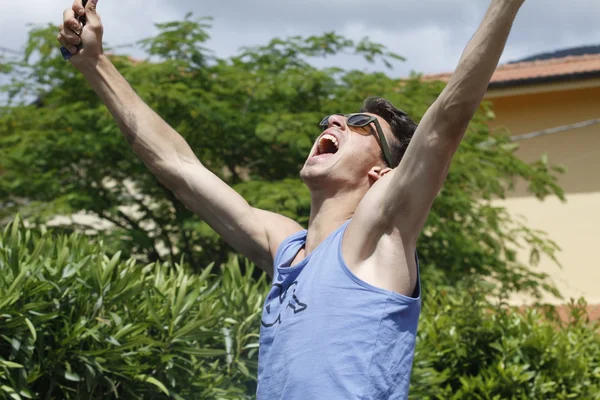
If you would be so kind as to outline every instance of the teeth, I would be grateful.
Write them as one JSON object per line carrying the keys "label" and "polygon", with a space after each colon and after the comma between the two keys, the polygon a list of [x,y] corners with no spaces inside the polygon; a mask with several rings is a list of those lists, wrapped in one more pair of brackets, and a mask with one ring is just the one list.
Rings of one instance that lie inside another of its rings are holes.
{"label": "teeth", "polygon": [[329,134],[325,134],[323,137],[323,139],[327,139],[332,141],[335,145],[337,147],[339,147],[339,144],[337,140],[334,136]]}
{"label": "teeth", "polygon": [[336,150],[340,147],[338,142],[335,136],[325,133],[327,134],[323,135],[319,141],[319,153],[324,153],[326,152],[325,147],[325,140],[329,140],[335,146]]}
{"label": "teeth", "polygon": [[339,148],[339,144],[337,138],[330,134],[326,134],[324,135],[323,135],[320,141],[319,146],[320,150],[322,150],[322,146],[323,140],[328,140],[332,142],[335,146],[337,148]]}
{"label": "teeth", "polygon": [[[317,148],[318,146],[317,154],[334,153],[336,153],[339,149],[339,145],[338,141],[336,137],[330,134],[324,134],[319,140],[318,144]],[[331,151],[331,142],[335,147],[335,151]]]}

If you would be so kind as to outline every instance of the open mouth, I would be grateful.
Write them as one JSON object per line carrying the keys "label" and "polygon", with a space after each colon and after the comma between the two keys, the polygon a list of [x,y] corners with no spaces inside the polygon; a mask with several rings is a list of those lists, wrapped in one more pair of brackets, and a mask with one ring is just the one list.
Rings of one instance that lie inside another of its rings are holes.
{"label": "open mouth", "polygon": [[336,154],[339,149],[339,142],[335,136],[328,134],[324,134],[320,139],[318,144],[317,149],[316,155],[331,154]]}

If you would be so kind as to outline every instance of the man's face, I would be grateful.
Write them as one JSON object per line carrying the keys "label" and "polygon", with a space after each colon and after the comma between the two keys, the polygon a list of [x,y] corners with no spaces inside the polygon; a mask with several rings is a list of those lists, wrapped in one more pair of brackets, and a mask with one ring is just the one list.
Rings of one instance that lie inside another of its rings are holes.
{"label": "man's face", "polygon": [[[328,120],[328,124],[326,128],[317,139],[301,171],[300,176],[311,189],[318,189],[325,185],[329,186],[334,185],[339,187],[331,189],[353,190],[358,187],[369,186],[369,174],[374,168],[378,171],[384,170],[387,166],[381,156],[382,152],[374,122],[362,128],[349,126],[347,122],[347,117],[340,115],[331,115]],[[392,137],[390,126],[384,119],[373,114],[367,114],[377,117],[388,143]]]}

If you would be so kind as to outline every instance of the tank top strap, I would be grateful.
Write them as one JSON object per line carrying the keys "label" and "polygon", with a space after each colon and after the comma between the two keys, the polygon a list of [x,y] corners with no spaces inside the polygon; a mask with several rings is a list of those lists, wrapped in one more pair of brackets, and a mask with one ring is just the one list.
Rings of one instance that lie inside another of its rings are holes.
{"label": "tank top strap", "polygon": [[274,279],[276,275],[278,268],[287,263],[290,263],[295,256],[305,243],[306,242],[307,230],[301,230],[285,238],[280,244],[276,253],[274,260]]}

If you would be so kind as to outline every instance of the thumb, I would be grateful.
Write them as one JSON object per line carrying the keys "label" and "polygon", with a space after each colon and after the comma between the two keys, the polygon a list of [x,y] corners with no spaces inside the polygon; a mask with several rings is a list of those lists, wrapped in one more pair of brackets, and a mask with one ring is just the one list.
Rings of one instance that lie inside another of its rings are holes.
{"label": "thumb", "polygon": [[96,7],[98,0],[88,0],[86,6],[85,4],[85,8],[86,24],[93,28],[101,28],[101,23],[99,15],[97,13]]}

